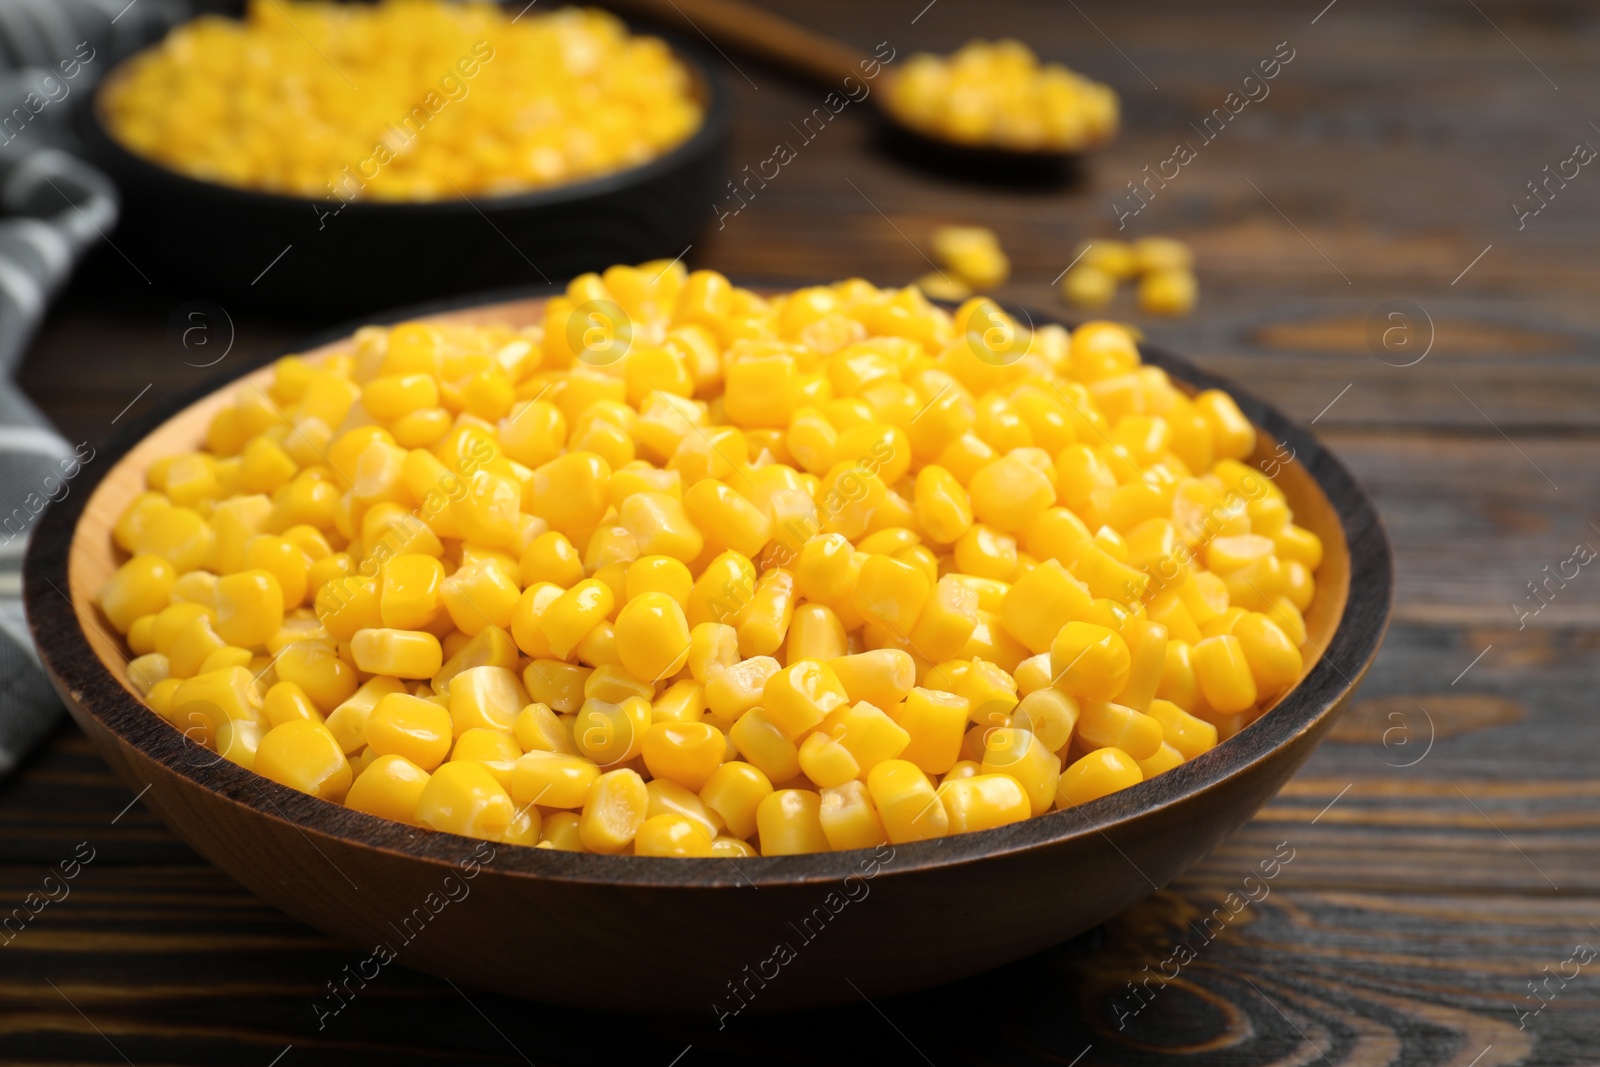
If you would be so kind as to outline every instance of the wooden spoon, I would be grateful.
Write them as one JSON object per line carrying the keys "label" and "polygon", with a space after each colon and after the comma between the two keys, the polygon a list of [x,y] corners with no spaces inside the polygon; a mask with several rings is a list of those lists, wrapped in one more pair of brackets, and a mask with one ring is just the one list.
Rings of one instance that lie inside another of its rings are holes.
{"label": "wooden spoon", "polygon": [[1081,150],[1050,148],[1033,149],[958,141],[907,123],[883,102],[896,73],[886,65],[885,57],[864,52],[738,0],[612,0],[615,7],[676,27],[686,22],[720,52],[722,43],[778,65],[816,84],[842,93],[859,84],[873,84],[874,109],[884,122],[894,144],[913,159],[949,169],[964,169],[992,179],[1055,177],[1069,173]]}

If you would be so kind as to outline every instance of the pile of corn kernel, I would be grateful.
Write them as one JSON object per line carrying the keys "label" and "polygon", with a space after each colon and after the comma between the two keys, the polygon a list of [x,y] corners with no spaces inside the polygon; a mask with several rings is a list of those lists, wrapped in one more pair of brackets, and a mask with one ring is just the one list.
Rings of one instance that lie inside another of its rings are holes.
{"label": "pile of corn kernel", "polygon": [[1321,542],[1294,522],[1281,490],[1250,464],[1256,432],[1224,392],[1183,393],[1111,322],[1025,330],[982,297],[949,314],[912,289],[881,289],[859,279],[764,298],[712,273],[659,262],[580,277],[527,328],[408,324],[359,330],[347,350],[318,360],[284,357],[264,385],[243,385],[211,419],[203,451],[159,457],[113,531],[127,558],[100,593],[104,613],[135,654],[127,673],[148,704],[194,741],[279,783],[375,815],[458,834],[564,850],[670,856],[772,855],[871,847],[993,827],[1085,803],[1173,768],[1240,730],[1297,680]]}
{"label": "pile of corn kernel", "polygon": [[1041,64],[1025,43],[1010,39],[992,42],[974,39],[948,58],[924,53],[912,56],[887,88],[887,106],[891,114],[907,125],[929,135],[969,145],[983,145],[1015,150],[1077,151],[1095,147],[1112,139],[1118,127],[1118,99],[1108,86],[1088,80],[1058,63]]}
{"label": "pile of corn kernel", "polygon": [[1139,308],[1150,315],[1184,316],[1192,310],[1197,298],[1197,283],[1193,272],[1194,258],[1192,249],[1182,241],[1165,237],[1146,237],[1130,243],[1100,238],[1082,246],[1075,263],[1062,278],[1060,287],[1063,299],[1077,307],[1091,310],[1103,308],[1113,300],[1119,282],[1136,280]]}
{"label": "pile of corn kernel", "polygon": [[703,120],[687,71],[660,39],[630,35],[620,19],[594,8],[514,15],[491,3],[390,0],[371,5],[281,0],[252,0],[245,22],[207,15],[174,30],[161,45],[132,59],[103,92],[104,115],[112,135],[131,150],[198,179],[290,195],[411,201],[506,193],[568,182],[636,165],[659,156],[689,137]]}

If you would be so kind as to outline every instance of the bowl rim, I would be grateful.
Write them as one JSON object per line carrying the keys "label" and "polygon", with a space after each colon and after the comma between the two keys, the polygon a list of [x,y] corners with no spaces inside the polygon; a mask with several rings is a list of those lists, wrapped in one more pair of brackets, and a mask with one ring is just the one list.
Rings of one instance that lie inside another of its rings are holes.
{"label": "bowl rim", "polygon": [[[565,287],[553,284],[485,292],[400,308],[322,332],[286,353],[244,361],[153,408],[114,435],[77,479],[76,491],[47,506],[31,539],[23,567],[26,612],[40,658],[64,699],[75,693],[77,706],[125,744],[214,796],[307,834],[436,865],[442,873],[474,858],[479,839],[397,823],[313,797],[246,770],[189,741],[116,679],[91,647],[69,593],[70,551],[78,520],[105,477],[139,441],[192,404],[280,357],[351,337],[357,325],[386,325],[437,314],[561,294]],[[1201,389],[1225,389],[1255,426],[1295,449],[1295,459],[1328,500],[1343,532],[1352,564],[1344,611],[1314,666],[1266,713],[1227,741],[1163,774],[1072,809],[1055,810],[1007,826],[892,846],[893,861],[869,876],[895,877],[1062,845],[1125,826],[1176,804],[1197,802],[1326,723],[1358,683],[1376,655],[1389,620],[1394,586],[1393,557],[1384,525],[1372,499],[1337,458],[1276,408],[1165,348],[1140,341],[1142,359]],[[494,870],[509,876],[600,886],[715,888],[750,886],[754,888],[836,883],[863,872],[873,850],[727,859],[726,864],[674,862],[665,858],[582,854],[495,843]],[[1056,316],[1006,303],[1005,309],[1037,325],[1063,322]],[[738,275],[733,284],[753,288],[803,283]],[[212,762],[197,765],[194,754],[203,752]]]}
{"label": "bowl rim", "polygon": [[148,182],[166,182],[177,192],[234,202],[234,210],[268,210],[303,213],[308,205],[318,208],[343,203],[339,210],[397,222],[413,215],[467,213],[493,208],[501,211],[534,210],[603,197],[648,183],[729,141],[732,133],[732,101],[726,78],[704,51],[673,32],[623,19],[632,34],[659,37],[688,68],[704,97],[702,122],[689,136],[666,152],[636,165],[575,181],[508,194],[483,193],[420,201],[404,201],[359,199],[347,201],[291,195],[206,180],[175,170],[124,145],[103,120],[105,91],[137,60],[162,45],[164,37],[121,59],[93,88],[91,106],[82,110],[81,127],[92,143],[96,157],[108,157],[112,172]]}

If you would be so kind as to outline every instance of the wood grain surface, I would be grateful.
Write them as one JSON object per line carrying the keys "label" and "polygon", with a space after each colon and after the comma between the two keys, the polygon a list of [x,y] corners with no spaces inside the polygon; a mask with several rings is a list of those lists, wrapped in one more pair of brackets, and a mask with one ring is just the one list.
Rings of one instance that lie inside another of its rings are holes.
{"label": "wood grain surface", "polygon": [[[1579,946],[1600,948],[1599,580],[1586,570],[1519,628],[1528,583],[1600,536],[1597,479],[1600,179],[1584,171],[1520,228],[1511,203],[1594,132],[1600,11],[1579,0],[1463,0],[1118,4],[950,0],[873,4],[787,0],[771,8],[857,46],[948,50],[971,36],[1013,33],[1122,92],[1127,129],[1069,191],[960,183],[882,154],[872,124],[848,107],[753,199],[688,251],[690,264],[782,279],[859,275],[897,283],[926,272],[930,228],[943,221],[992,224],[1014,259],[1005,298],[1046,307],[1078,240],[1117,233],[1109,202],[1158,161],[1283,41],[1296,50],[1267,98],[1244,109],[1126,229],[1187,238],[1200,254],[1201,308],[1187,321],[1144,321],[1123,295],[1114,312],[1310,423],[1374,493],[1398,553],[1397,621],[1352,710],[1280,797],[1175,885],[1086,936],[1001,971],[927,993],[795,1018],[658,1021],[552,1009],[452,986],[391,966],[319,1030],[313,1004],[364,957],[290,921],[199,860],[138,805],[70,726],[0,792],[0,917],[49,884],[67,886],[0,950],[0,1062],[113,1064],[797,1063],[1334,1065],[1581,1066],[1600,1063],[1600,960],[1580,966]],[[125,405],[202,382],[218,349],[183,348],[168,323],[198,293],[170,291],[105,248],[59,305],[24,370],[23,384],[74,440],[103,441]],[[764,161],[821,97],[730,52],[738,112],[734,169]],[[232,309],[233,358],[277,351],[325,323]],[[1247,875],[1290,848],[1266,895],[1231,914]],[[1405,301],[1411,349],[1372,348],[1395,301]],[[672,981],[671,960],[618,959]],[[83,841],[95,857],[61,884]],[[1007,906],[1002,885],[976,907]]]}

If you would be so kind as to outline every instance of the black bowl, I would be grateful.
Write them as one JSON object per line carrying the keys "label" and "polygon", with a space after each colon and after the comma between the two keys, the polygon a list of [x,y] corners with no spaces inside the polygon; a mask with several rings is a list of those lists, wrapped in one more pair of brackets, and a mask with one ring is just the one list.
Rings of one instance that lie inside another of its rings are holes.
{"label": "black bowl", "polygon": [[681,256],[713,214],[726,170],[732,111],[724,80],[696,50],[658,32],[689,69],[705,114],[701,125],[685,142],[648,163],[591,179],[519,194],[419,202],[335,201],[281,195],[202,181],[174,171],[123,147],[103,126],[98,97],[81,122],[92,160],[114,178],[124,198],[123,218],[116,234],[117,246],[159,286],[237,304],[357,313],[466,292],[551,282],[612,265]]}

